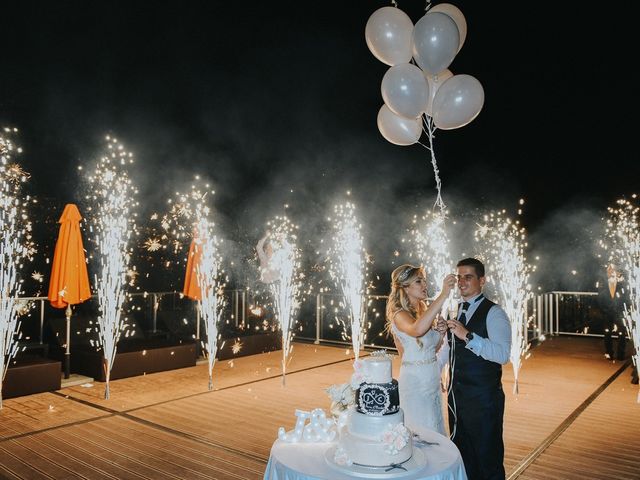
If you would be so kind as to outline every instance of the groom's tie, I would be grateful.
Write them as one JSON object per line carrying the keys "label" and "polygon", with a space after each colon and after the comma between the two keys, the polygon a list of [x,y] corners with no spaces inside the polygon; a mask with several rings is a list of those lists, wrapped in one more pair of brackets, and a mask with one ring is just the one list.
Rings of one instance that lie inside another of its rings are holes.
{"label": "groom's tie", "polygon": [[466,325],[467,320],[466,317],[466,313],[470,305],[470,303],[465,301],[462,305],[462,312],[459,318],[459,322],[463,324],[464,325]]}

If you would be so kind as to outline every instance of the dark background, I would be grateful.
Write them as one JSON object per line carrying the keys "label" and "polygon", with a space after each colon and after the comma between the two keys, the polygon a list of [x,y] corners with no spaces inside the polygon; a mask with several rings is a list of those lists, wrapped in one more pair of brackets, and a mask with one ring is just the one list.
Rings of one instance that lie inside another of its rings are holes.
{"label": "dark background", "polygon": [[[211,180],[216,191],[213,205],[226,246],[231,281],[241,284],[256,271],[252,249],[271,217],[285,211],[298,225],[308,265],[317,263],[320,240],[330,234],[326,220],[334,204],[350,197],[359,208],[366,246],[373,256],[372,277],[376,293],[387,293],[388,273],[394,264],[410,261],[404,239],[412,217],[434,206],[435,184],[428,151],[420,146],[399,147],[386,142],[378,132],[375,119],[382,102],[379,85],[387,68],[368,51],[363,32],[370,14],[391,2],[357,0],[340,2],[156,1],[21,1],[3,5],[0,35],[3,48],[0,64],[0,125],[19,127],[22,167],[32,174],[27,189],[43,201],[33,214],[40,254],[33,267],[48,275],[43,259],[52,254],[57,228],[54,223],[66,202],[75,202],[83,212],[82,181],[76,166],[92,164],[102,152],[105,134],[115,135],[137,158],[131,176],[140,189],[140,224],[144,229],[152,212],[164,212],[166,199],[186,189],[195,173]],[[460,249],[452,255],[473,254],[473,228],[485,211],[503,209],[515,217],[519,198],[526,199],[521,220],[529,235],[528,259],[540,257],[533,283],[543,289],[592,289],[602,260],[596,257],[605,208],[637,189],[638,174],[634,116],[639,102],[634,77],[628,73],[633,60],[632,18],[621,1],[591,7],[571,2],[554,3],[456,1],[468,22],[467,40],[449,68],[453,72],[474,75],[485,88],[485,104],[478,118],[461,129],[436,132],[435,146],[445,201],[457,226],[451,230]],[[166,270],[139,278],[141,289],[181,289],[182,271]],[[416,23],[424,13],[425,2],[404,0],[397,3]]]}

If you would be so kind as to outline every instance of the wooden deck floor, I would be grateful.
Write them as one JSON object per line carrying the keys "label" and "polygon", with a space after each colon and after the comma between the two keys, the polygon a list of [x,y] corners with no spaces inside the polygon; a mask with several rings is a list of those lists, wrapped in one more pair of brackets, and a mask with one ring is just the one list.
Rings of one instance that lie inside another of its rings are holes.
{"label": "wooden deck floor", "polygon": [[[0,479],[261,479],[279,425],[289,429],[295,424],[294,409],[328,408],[330,402],[323,389],[333,383],[343,383],[351,376],[351,352],[342,348],[296,343],[287,368],[286,387],[281,384],[280,351],[216,363],[214,371],[214,391],[208,392],[207,365],[112,381],[110,400],[103,400],[104,384],[70,387],[59,391],[6,400],[0,414]],[[512,393],[514,378],[510,364],[504,370],[504,383],[507,396],[505,423],[505,465],[510,479],[640,479],[640,406],[637,402],[638,387],[630,384],[630,363],[605,361],[600,338],[555,337],[535,348],[520,370],[518,396]],[[394,376],[398,375],[399,363],[395,361]]]}

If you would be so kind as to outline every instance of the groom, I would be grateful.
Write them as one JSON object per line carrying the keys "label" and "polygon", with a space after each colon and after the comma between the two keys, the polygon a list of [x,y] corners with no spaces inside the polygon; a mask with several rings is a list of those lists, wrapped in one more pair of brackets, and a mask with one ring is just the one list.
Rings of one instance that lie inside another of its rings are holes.
{"label": "groom", "polygon": [[485,271],[483,263],[474,258],[466,258],[457,263],[458,285],[464,303],[460,306],[457,319],[447,321],[447,325],[452,333],[451,340],[450,378],[451,386],[449,394],[449,423],[452,439],[460,450],[469,480],[496,480],[505,478],[504,464],[503,421],[505,399],[501,384],[502,366],[509,361],[511,345],[511,329],[509,319],[502,308],[485,297],[481,292],[485,282]]}

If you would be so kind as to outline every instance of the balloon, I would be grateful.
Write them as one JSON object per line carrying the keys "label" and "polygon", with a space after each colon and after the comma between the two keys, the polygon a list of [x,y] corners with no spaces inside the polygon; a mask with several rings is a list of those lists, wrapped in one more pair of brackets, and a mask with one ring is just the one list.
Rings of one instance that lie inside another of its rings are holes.
{"label": "balloon", "polygon": [[382,7],[374,12],[369,18],[366,24],[365,31],[365,37],[367,45],[375,57],[384,63],[391,66],[404,63],[408,63],[412,58],[411,46],[413,27],[413,23],[406,13],[399,9],[394,7]]}
{"label": "balloon", "polygon": [[429,86],[421,69],[412,64],[407,63],[397,65],[388,69],[382,80],[381,90],[382,96],[387,106],[395,113],[402,116],[410,118],[417,118],[425,111],[429,98]]}
{"label": "balloon", "polygon": [[422,129],[421,118],[415,119],[409,119],[398,115],[392,112],[385,103],[379,111],[377,119],[378,128],[385,139],[391,143],[402,146],[412,145],[417,142],[421,135]]}
{"label": "balloon", "polygon": [[438,12],[443,13],[447,15],[452,18],[456,25],[458,29],[459,33],[459,41],[458,52],[461,48],[466,38],[467,31],[467,27],[466,20],[464,16],[460,10],[455,6],[451,4],[447,3],[441,3],[432,7],[428,12]]}
{"label": "balloon", "polygon": [[448,15],[438,12],[427,12],[415,25],[413,33],[413,56],[420,67],[426,72],[430,74],[435,74],[445,69],[450,65],[458,50],[459,44],[459,33],[455,23]]}
{"label": "balloon", "polygon": [[459,128],[471,122],[479,113],[482,108],[484,101],[484,91],[482,86],[478,80],[471,75],[454,75],[443,83],[438,90],[433,101],[433,119],[436,127],[445,130]]}
{"label": "balloon", "polygon": [[429,98],[427,106],[425,113],[430,116],[433,116],[432,111],[433,100],[437,92],[440,87],[445,81],[453,76],[453,74],[450,70],[446,69],[436,75],[424,74],[429,86]]}

